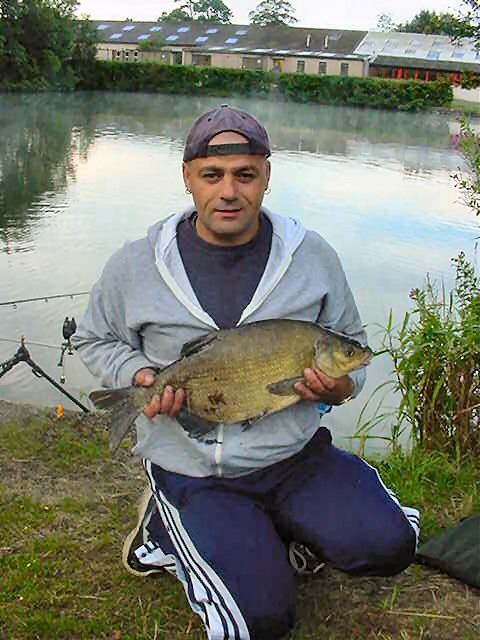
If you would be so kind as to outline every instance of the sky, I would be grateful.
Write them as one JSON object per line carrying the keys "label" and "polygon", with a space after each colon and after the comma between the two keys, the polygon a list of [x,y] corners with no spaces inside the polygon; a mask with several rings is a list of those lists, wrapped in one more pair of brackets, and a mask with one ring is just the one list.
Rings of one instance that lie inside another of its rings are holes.
{"label": "sky", "polygon": [[[450,11],[457,14],[462,0],[334,0],[289,0],[296,10],[297,26],[318,28],[365,29],[375,29],[378,16],[383,13],[389,13],[395,23],[408,21],[423,9],[434,10],[438,12]],[[124,20],[129,17],[135,20],[156,20],[163,11],[169,11],[178,6],[173,0],[80,0],[78,14],[87,14],[93,19]],[[236,24],[248,24],[248,13],[256,7],[260,0],[223,0],[234,14],[232,22]]]}

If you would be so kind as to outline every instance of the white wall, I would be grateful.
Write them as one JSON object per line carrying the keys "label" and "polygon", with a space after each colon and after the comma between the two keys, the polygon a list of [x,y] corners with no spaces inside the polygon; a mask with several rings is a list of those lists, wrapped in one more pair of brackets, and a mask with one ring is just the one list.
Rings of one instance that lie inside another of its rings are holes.
{"label": "white wall", "polygon": [[464,89],[460,87],[454,87],[453,90],[454,95],[454,99],[463,100],[480,104],[480,86],[475,89]]}

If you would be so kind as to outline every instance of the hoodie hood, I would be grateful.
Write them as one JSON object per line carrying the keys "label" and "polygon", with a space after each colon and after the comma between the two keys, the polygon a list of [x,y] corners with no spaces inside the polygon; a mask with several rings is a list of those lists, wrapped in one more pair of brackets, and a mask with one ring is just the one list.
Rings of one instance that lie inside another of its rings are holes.
{"label": "hoodie hood", "polygon": [[[174,214],[150,227],[147,236],[154,252],[156,265],[162,277],[175,295],[194,315],[213,328],[218,328],[214,321],[201,307],[191,286],[184,268],[176,240],[176,232],[177,226],[181,220],[194,214],[195,208],[191,207],[182,213]],[[253,298],[243,312],[238,324],[244,322],[261,304],[278,283],[286,272],[292,259],[293,254],[305,237],[306,229],[298,220],[273,213],[266,208],[262,207],[261,212],[268,217],[272,225],[272,242],[270,254],[265,270]]]}

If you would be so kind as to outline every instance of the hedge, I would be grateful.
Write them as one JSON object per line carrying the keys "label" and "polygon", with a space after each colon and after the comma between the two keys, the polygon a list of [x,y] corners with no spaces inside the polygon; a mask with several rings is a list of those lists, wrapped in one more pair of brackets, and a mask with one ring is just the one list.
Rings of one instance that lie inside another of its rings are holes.
{"label": "hedge", "polygon": [[410,111],[448,105],[453,99],[452,86],[444,81],[423,82],[412,80],[388,80],[367,77],[319,76],[300,74],[280,74],[255,70],[243,70],[208,67],[165,65],[153,62],[129,63],[97,60],[74,70],[78,80],[77,89],[174,93],[194,95],[211,95],[228,96],[233,94],[263,98],[294,100],[298,102],[391,109]]}

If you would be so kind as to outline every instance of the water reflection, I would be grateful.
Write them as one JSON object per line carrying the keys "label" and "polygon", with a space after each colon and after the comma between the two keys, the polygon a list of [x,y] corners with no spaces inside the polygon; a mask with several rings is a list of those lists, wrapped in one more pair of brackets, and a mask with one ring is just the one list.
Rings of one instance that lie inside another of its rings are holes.
{"label": "water reflection", "polygon": [[36,225],[46,215],[45,206],[39,203],[43,195],[59,193],[64,190],[69,179],[75,179],[75,156],[86,157],[88,148],[93,140],[92,113],[84,102],[81,108],[76,108],[74,102],[66,96],[41,95],[33,97],[3,96],[0,100],[0,237],[3,241],[7,252],[15,250],[15,243],[21,240],[21,249],[28,247]]}
{"label": "water reflection", "polygon": [[[0,96],[0,235],[6,252],[31,249],[35,230],[46,214],[51,215],[62,211],[62,203],[50,197],[64,192],[69,180],[75,180],[77,163],[87,158],[90,149],[97,139],[131,136],[172,142],[180,148],[194,119],[206,109],[218,105],[219,98],[184,98],[177,96],[134,94],[93,93],[72,95]],[[436,168],[457,169],[460,158],[448,148],[455,123],[437,114],[412,114],[258,101],[239,98],[229,101],[255,113],[266,124],[275,150],[317,155],[356,158],[377,165],[400,163],[407,175],[418,175]]]}

